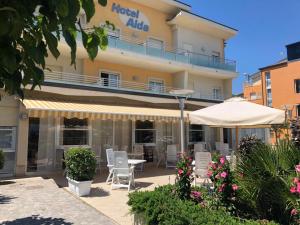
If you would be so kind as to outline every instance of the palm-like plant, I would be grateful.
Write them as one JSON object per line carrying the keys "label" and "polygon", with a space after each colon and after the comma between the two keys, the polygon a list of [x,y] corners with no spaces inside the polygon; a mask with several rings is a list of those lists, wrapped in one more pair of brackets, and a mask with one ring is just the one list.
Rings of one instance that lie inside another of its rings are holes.
{"label": "palm-like plant", "polygon": [[290,209],[289,205],[296,199],[289,191],[291,178],[295,173],[294,167],[300,162],[300,151],[290,143],[286,141],[280,141],[277,146],[263,145],[255,146],[246,159],[240,160],[237,166],[237,178],[240,188],[242,201],[261,218],[275,220],[283,224],[290,224]]}

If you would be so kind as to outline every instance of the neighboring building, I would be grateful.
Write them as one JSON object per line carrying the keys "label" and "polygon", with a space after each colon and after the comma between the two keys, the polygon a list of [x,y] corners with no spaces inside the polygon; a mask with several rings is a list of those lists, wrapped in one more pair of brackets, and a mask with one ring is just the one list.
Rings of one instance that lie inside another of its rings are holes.
{"label": "neighboring building", "polygon": [[[86,28],[103,25],[107,19],[117,27],[114,31],[109,31],[109,46],[107,50],[100,53],[94,61],[89,60],[81,43],[78,41],[77,52],[76,69],[70,65],[70,51],[63,39],[59,44],[61,55],[57,61],[52,57],[47,58],[46,65],[51,71],[45,72],[45,81],[40,90],[26,91],[24,101],[3,94],[0,104],[0,148],[4,149],[7,160],[5,171],[12,174],[22,175],[40,172],[47,172],[60,169],[64,150],[72,146],[86,146],[95,151],[101,163],[106,164],[105,148],[112,147],[131,152],[134,144],[143,144],[147,161],[156,161],[165,147],[166,142],[179,144],[179,119],[178,102],[168,91],[175,89],[194,89],[194,94],[187,102],[186,110],[193,110],[219,103],[224,99],[231,97],[232,89],[232,79],[237,77],[235,61],[225,59],[225,42],[237,33],[235,29],[191,13],[191,6],[178,1],[168,0],[147,1],[143,0],[111,0],[105,8],[97,5],[95,16],[89,24],[84,24],[85,14],[80,15],[82,24]],[[213,144],[221,139],[229,140],[227,133],[223,135],[223,130],[186,124],[187,146],[204,141]]]}
{"label": "neighboring building", "polygon": [[258,72],[251,75],[246,79],[248,80],[244,82],[244,93],[243,91],[244,98],[251,102],[259,104],[263,104],[262,91],[261,80],[261,76],[260,72]]}
{"label": "neighboring building", "polygon": [[[244,94],[247,99],[256,103],[284,110],[287,110],[288,115],[290,119],[300,116],[300,41],[286,46],[287,48],[287,58],[280,61],[274,64],[266,66],[267,67],[260,68],[260,72],[250,76],[250,84],[246,84],[244,87]],[[260,99],[256,99],[250,96],[255,96],[260,95],[261,97]],[[274,141],[274,134],[271,134],[271,137],[273,137],[272,141]]]}

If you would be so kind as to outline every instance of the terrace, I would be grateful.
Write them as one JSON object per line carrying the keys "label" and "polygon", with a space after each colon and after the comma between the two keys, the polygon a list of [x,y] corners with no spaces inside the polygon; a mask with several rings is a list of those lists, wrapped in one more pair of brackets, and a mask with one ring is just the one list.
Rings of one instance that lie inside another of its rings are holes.
{"label": "terrace", "polygon": [[[91,76],[80,74],[67,73],[63,72],[49,71],[45,71],[45,82],[59,84],[64,84],[75,85],[81,87],[89,87],[96,88],[102,91],[112,91],[132,93],[141,93],[154,95],[167,97],[174,97],[170,93],[171,90],[175,90],[178,88],[166,86],[163,84],[158,85],[154,85],[150,83],[133,82],[120,79],[100,78],[97,76]],[[192,98],[202,100],[208,100],[221,101],[225,98],[219,93],[215,93],[212,89],[210,93],[202,91],[195,92],[192,96]]]}

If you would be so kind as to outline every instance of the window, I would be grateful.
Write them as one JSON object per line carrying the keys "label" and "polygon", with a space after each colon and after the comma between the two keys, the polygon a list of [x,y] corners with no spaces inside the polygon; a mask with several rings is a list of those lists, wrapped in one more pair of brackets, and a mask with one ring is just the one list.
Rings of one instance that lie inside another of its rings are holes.
{"label": "window", "polygon": [[0,149],[1,149],[5,152],[15,152],[15,151],[16,145],[15,147],[16,139],[16,131],[15,127],[0,127]]}
{"label": "window", "polygon": [[149,82],[149,90],[155,92],[160,93],[164,92],[164,82],[163,80],[155,79],[151,79]]}
{"label": "window", "polygon": [[190,124],[189,127],[189,143],[193,143],[202,142],[204,141],[204,127],[201,125]]}
{"label": "window", "polygon": [[135,138],[135,143],[142,143],[140,144],[149,143],[155,143],[156,129],[155,131],[154,122],[152,121],[138,121],[140,120],[136,121]]}
{"label": "window", "polygon": [[191,53],[193,52],[193,46],[190,44],[184,43],[183,45],[183,49],[186,51],[184,52]]}
{"label": "window", "polygon": [[297,117],[300,117],[300,105],[297,105]]}
{"label": "window", "polygon": [[164,45],[163,41],[158,39],[152,38],[148,38],[148,47],[149,47],[162,50],[164,49]]}
{"label": "window", "polygon": [[266,86],[267,89],[270,89],[271,87],[271,81],[270,72],[265,72]]}
{"label": "window", "polygon": [[67,118],[63,118],[62,121],[61,132],[60,136],[61,144],[64,145],[89,145],[89,134],[88,123],[88,119],[83,119],[73,118],[69,119]]}
{"label": "window", "polygon": [[250,100],[256,100],[257,98],[257,96],[255,92],[251,92],[250,95]]}
{"label": "window", "polygon": [[300,93],[300,79],[297,79],[293,82],[295,82],[295,91],[296,93]]}
{"label": "window", "polygon": [[221,100],[222,99],[221,92],[221,88],[214,88],[213,91],[213,99],[217,100]]}
{"label": "window", "polygon": [[119,87],[120,79],[120,75],[116,73],[110,72],[101,72],[100,75],[100,82],[101,86],[109,87],[113,87],[117,88]]}
{"label": "window", "polygon": [[212,53],[212,57],[213,63],[220,63],[220,52],[217,52],[213,51]]}
{"label": "window", "polygon": [[272,96],[271,85],[271,81],[270,72],[265,72],[266,87],[267,97],[266,95],[267,99],[267,106],[272,107]]}

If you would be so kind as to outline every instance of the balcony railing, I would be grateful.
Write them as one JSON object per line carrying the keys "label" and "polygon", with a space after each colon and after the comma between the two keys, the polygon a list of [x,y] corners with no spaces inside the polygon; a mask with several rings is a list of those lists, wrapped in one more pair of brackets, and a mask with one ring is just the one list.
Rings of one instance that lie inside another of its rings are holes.
{"label": "balcony railing", "polygon": [[[171,50],[173,48],[166,43],[161,46],[154,45],[153,43],[147,41],[134,38],[128,34],[108,35],[108,45],[110,48],[121,49],[121,50],[133,52],[138,54],[150,56],[172,61],[193,65],[225,70],[233,72],[237,71],[236,70],[236,61],[230,60],[215,56],[211,56],[193,52],[189,52],[183,49],[179,49]],[[77,37],[81,41],[81,34],[79,33]]]}
{"label": "balcony railing", "polygon": [[235,61],[219,58],[221,57],[214,57],[206,55],[194,53],[186,52],[182,50],[172,51],[167,51],[161,48],[155,47],[148,43],[140,43],[127,40],[117,37],[109,36],[108,41],[109,39],[109,47],[113,48],[120,49],[136,53],[164,59],[192,65],[208,67],[217,69],[221,69],[236,72],[236,65]]}
{"label": "balcony railing", "polygon": [[[94,87],[101,89],[116,90],[131,92],[138,93],[144,93],[160,95],[171,96],[170,91],[178,89],[179,88],[170,87],[163,85],[157,85],[135,82],[127,81],[119,79],[100,78],[97,76],[92,76],[77,74],[61,72],[51,71],[45,71],[45,81],[55,83],[68,84],[81,86]],[[223,96],[219,95],[217,96],[212,93],[207,93],[199,91],[195,91],[192,97],[196,99],[212,100],[216,100],[220,101],[223,100]]]}

